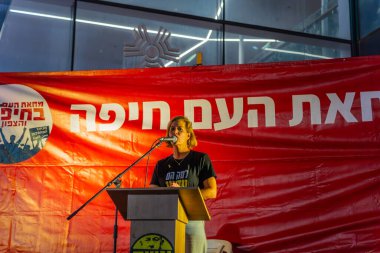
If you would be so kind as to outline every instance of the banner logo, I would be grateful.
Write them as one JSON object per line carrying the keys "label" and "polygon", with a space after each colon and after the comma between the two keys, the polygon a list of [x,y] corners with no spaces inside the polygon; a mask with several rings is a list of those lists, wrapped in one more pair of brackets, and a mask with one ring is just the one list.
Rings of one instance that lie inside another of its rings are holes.
{"label": "banner logo", "polygon": [[14,84],[0,85],[0,163],[7,164],[22,162],[32,157],[40,151],[44,146],[51,132],[52,126],[52,119],[50,110],[46,101],[40,94],[33,89],[24,85]]}
{"label": "banner logo", "polygon": [[133,244],[131,252],[134,253],[147,253],[145,252],[154,253],[174,253],[174,250],[172,245],[168,240],[168,239],[163,236],[159,234],[150,233],[152,234],[147,234],[142,236]]}

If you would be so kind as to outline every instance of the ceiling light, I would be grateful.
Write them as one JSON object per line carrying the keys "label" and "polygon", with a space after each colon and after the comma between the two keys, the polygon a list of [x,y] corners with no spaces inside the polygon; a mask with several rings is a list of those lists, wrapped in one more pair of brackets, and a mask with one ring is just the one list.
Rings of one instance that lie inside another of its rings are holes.
{"label": "ceiling light", "polygon": [[15,13],[29,15],[43,17],[62,20],[69,21],[73,20],[72,19],[68,17],[53,15],[46,14],[33,12],[19,10],[11,9],[8,11]]}
{"label": "ceiling light", "polygon": [[263,50],[271,51],[275,52],[291,54],[307,56],[316,58],[327,59],[333,59],[330,57],[328,57],[320,55],[306,53],[295,51],[286,50],[270,48],[263,48]]}

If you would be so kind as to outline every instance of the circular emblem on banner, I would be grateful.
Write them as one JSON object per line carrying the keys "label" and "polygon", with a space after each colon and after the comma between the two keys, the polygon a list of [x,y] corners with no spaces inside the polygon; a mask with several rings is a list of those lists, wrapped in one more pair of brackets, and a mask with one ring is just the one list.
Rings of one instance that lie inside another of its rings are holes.
{"label": "circular emblem on banner", "polygon": [[133,244],[131,252],[134,253],[143,253],[147,252],[152,253],[163,253],[161,252],[170,253],[174,253],[174,250],[172,245],[167,238],[166,239],[163,235],[151,233],[142,236]]}
{"label": "circular emblem on banner", "polygon": [[39,152],[44,147],[52,129],[52,119],[50,110],[46,101],[38,92],[31,88],[23,85],[15,84],[8,84],[6,85],[0,85],[0,163],[9,164],[25,161]]}

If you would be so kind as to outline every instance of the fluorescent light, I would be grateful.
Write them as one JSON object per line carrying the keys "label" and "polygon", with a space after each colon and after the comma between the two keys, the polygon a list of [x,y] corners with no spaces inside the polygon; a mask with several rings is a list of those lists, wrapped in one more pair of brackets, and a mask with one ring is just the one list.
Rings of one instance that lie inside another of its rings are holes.
{"label": "fluorescent light", "polygon": [[[135,27],[125,26],[112,24],[110,23],[98,22],[86,20],[78,19],[76,21],[80,23],[92,24],[93,25],[103,26],[120,29],[131,30],[135,30]],[[204,38],[192,36],[183,35],[179,34],[171,34],[171,36],[176,37],[184,38],[188,39],[199,40],[203,40]],[[159,31],[151,30],[147,30],[148,33],[157,34],[158,32]]]}
{"label": "fluorescent light", "polygon": [[[76,19],[76,22],[85,24],[89,24],[99,26],[121,29],[126,30],[132,30],[132,32],[135,28],[130,26],[116,25],[116,24],[100,22],[82,19]],[[10,12],[27,15],[34,16],[49,18],[67,21],[72,21],[72,19],[68,17],[53,15],[41,13],[25,11],[13,9],[10,9]],[[202,41],[205,39],[201,37],[200,37],[184,35],[180,34],[171,34],[171,36],[176,37],[195,40]],[[158,31],[151,30],[147,30],[148,33],[152,33],[157,34]]]}
{"label": "fluorescent light", "polygon": [[221,4],[218,9],[217,12],[216,16],[214,18],[216,21],[220,15],[222,10],[224,6],[224,4],[222,0]]}
{"label": "fluorescent light", "polygon": [[[183,57],[189,53],[202,45],[208,41],[211,35],[212,31],[213,30],[209,30],[208,34],[205,38],[193,36],[184,35],[180,34],[171,34],[171,36],[176,37],[188,39],[191,39],[200,41],[201,42],[197,44],[186,51],[179,56],[179,59]],[[86,24],[115,28],[117,29],[130,30],[132,31],[136,29],[133,27],[113,24],[111,23],[98,22],[89,20],[80,19],[76,19],[76,22]],[[67,21],[72,21],[72,19],[68,17],[52,15],[48,14],[33,12],[26,11],[13,9],[10,9],[10,12],[27,15],[42,17],[55,19]],[[223,4],[222,4],[219,9],[216,18],[220,15]],[[147,30],[148,33],[152,33],[157,34],[158,31],[151,30]],[[169,62],[164,66],[168,66],[172,64],[174,62]]]}
{"label": "fluorescent light", "polygon": [[273,39],[243,39],[244,42],[281,42],[281,41]]}
{"label": "fluorescent light", "polygon": [[192,61],[196,56],[196,54],[194,54],[190,56],[185,62],[186,63],[188,63]]}
{"label": "fluorescent light", "polygon": [[[201,37],[191,36],[186,35],[178,34],[171,33],[171,36],[176,37],[184,38],[189,39],[197,40],[201,41],[205,39]],[[159,32],[157,31],[151,30],[147,30],[148,33],[152,33],[156,34]]]}
{"label": "fluorescent light", "polygon": [[205,39],[201,42],[197,44],[180,55],[179,58],[181,58],[186,55],[190,52],[199,47],[208,41],[209,41],[210,35],[211,37],[212,30],[209,30],[208,34]]}
{"label": "fluorescent light", "polygon": [[312,54],[300,52],[287,50],[278,49],[270,48],[263,48],[264,50],[276,52],[292,54],[307,56],[316,58],[327,59],[332,59],[331,57],[327,57],[325,56]]}
{"label": "fluorescent light", "polygon": [[98,22],[87,20],[77,19],[75,20],[79,23],[90,24],[100,26],[102,26],[114,28],[128,30],[134,30],[134,27],[125,26],[112,24],[110,23]]}
{"label": "fluorescent light", "polygon": [[198,40],[200,41],[205,39],[200,37],[191,36],[176,34],[171,34],[171,36],[176,37],[184,38],[189,39]]}
{"label": "fluorescent light", "polygon": [[11,9],[8,11],[15,13],[28,15],[42,17],[50,18],[55,19],[69,21],[73,20],[72,19],[68,17],[53,15],[46,14],[33,12],[19,10]]}
{"label": "fluorescent light", "polygon": [[[207,42],[210,41],[211,33],[212,35],[212,30],[209,30],[209,31],[205,39],[199,43],[195,45],[180,55],[179,58],[180,59],[189,53],[193,51],[197,48],[201,46]],[[222,1],[220,6],[219,7],[216,15],[215,18],[217,20],[221,13],[224,6]],[[166,62],[165,67],[172,65],[170,64],[173,64],[173,61],[171,61],[167,63]]]}
{"label": "fluorescent light", "polygon": [[[224,42],[242,42],[240,41],[247,42],[260,42],[258,43],[263,42],[269,43],[276,42],[281,42],[281,41],[273,39],[244,39],[242,40],[238,38],[234,38],[228,39],[230,38],[225,38]],[[210,39],[210,41],[218,41],[221,39]]]}
{"label": "fluorescent light", "polygon": [[[205,39],[201,42],[195,45],[183,53],[177,58],[180,59],[186,55],[202,45],[208,41],[209,41],[210,35],[211,37],[212,30],[209,30],[208,34]],[[172,65],[170,64],[173,64],[173,61],[171,61],[167,63],[166,62],[165,67]]]}
{"label": "fluorescent light", "polygon": [[[204,44],[209,41],[218,41],[221,39],[210,39],[213,30],[209,30],[206,38],[173,33],[171,36],[181,38],[196,40],[201,41],[190,48],[179,56],[179,60],[180,59]],[[8,10],[13,13],[35,16],[60,20],[68,21],[72,21],[71,17],[60,16],[34,12],[12,9]],[[76,22],[81,23],[114,28],[133,31],[135,28],[130,26],[116,25],[116,24],[100,22],[82,19],[76,19]],[[304,53],[295,51],[285,50],[270,48],[263,48],[264,50],[277,52],[284,53],[294,54],[312,57],[326,59],[332,59],[329,57],[319,55]],[[274,39],[243,39],[243,42],[265,42],[269,43],[274,42],[282,42]],[[223,1],[218,9],[215,19],[217,19],[221,14],[223,7]],[[240,39],[232,39],[225,38],[224,42],[240,42]],[[147,30],[148,34],[149,33],[157,34],[158,31],[151,30]],[[164,65],[168,66],[174,63],[171,61]]]}

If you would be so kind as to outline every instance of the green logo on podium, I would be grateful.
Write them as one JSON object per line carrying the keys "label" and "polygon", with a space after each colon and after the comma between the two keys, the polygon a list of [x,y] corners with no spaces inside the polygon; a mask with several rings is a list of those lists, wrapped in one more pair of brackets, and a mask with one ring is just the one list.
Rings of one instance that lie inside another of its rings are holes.
{"label": "green logo on podium", "polygon": [[174,253],[174,250],[172,245],[168,239],[163,236],[159,234],[150,233],[142,236],[133,244],[131,252],[134,253]]}

